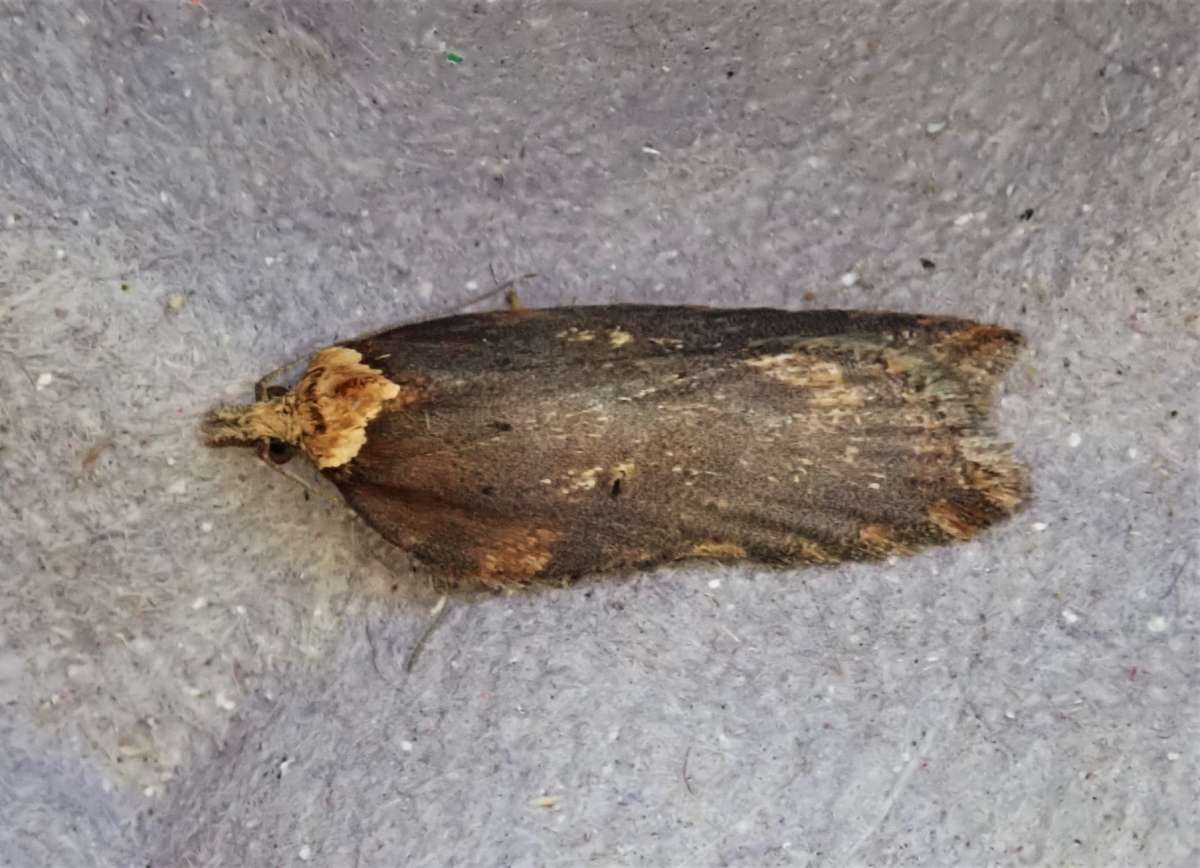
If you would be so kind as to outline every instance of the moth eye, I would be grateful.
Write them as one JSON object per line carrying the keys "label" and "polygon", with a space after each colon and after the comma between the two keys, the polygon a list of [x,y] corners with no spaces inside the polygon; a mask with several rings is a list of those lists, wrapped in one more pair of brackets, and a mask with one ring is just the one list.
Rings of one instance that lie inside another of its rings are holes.
{"label": "moth eye", "polygon": [[280,397],[288,393],[288,388],[278,385],[266,386],[260,383],[255,387],[255,400],[261,401],[264,400],[269,400]]}
{"label": "moth eye", "polygon": [[286,463],[291,460],[294,454],[294,448],[289,444],[281,440],[276,439],[272,439],[268,441],[265,452],[268,459],[273,463],[279,465]]}

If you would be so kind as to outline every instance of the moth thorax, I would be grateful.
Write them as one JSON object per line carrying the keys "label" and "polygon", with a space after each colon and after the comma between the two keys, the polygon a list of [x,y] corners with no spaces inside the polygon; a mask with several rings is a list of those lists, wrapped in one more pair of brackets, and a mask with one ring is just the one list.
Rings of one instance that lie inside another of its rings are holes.
{"label": "moth thorax", "polygon": [[[356,456],[366,441],[366,427],[381,411],[385,403],[397,398],[402,390],[380,371],[363,363],[360,352],[344,347],[330,347],[315,354],[295,387],[282,396],[244,406],[218,411],[211,416],[206,427],[211,443],[276,440],[299,447],[320,469],[345,465]],[[416,401],[417,393],[407,394],[403,404]]]}

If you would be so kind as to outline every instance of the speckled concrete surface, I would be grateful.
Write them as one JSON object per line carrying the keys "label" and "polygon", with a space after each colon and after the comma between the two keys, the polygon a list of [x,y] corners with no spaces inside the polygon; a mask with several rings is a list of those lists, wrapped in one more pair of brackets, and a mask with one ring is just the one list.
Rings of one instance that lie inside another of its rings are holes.
{"label": "speckled concrete surface", "polygon": [[[0,864],[439,866],[1195,865],[1200,858],[1200,652],[1197,647],[1200,198],[1200,9],[1187,2],[535,2],[9,2],[0,5],[0,393]],[[1023,329],[1030,347],[1007,382],[999,416],[1032,470],[1036,496],[1026,512],[977,543],[891,564],[768,574],[749,569],[688,569],[530,596],[454,602],[409,672],[404,664],[434,604],[415,572],[336,505],[312,498],[244,455],[202,449],[195,423],[214,404],[244,397],[264,370],[336,338],[444,310],[525,271],[528,305],[621,300],[920,310],[984,318]]]}

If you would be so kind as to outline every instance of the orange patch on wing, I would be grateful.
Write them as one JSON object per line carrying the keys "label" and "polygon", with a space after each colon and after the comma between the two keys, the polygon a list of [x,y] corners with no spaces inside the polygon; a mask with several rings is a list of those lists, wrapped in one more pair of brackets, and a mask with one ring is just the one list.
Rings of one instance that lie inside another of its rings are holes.
{"label": "orange patch on wing", "polygon": [[779,382],[805,390],[807,400],[815,406],[858,408],[865,404],[865,397],[861,388],[846,385],[843,367],[837,363],[816,358],[801,352],[789,352],[750,359],[745,363],[761,371],[767,376]]}
{"label": "orange patch on wing", "polygon": [[886,374],[890,376],[901,376],[913,370],[922,367],[925,363],[914,354],[886,349],[880,354]]}
{"label": "orange patch on wing", "polygon": [[555,532],[545,528],[527,527],[510,527],[495,531],[486,544],[473,547],[469,553],[477,566],[480,578],[487,584],[522,583],[531,579],[551,561],[550,545],[560,536]]}
{"label": "orange patch on wing", "polygon": [[871,524],[863,527],[858,534],[859,541],[865,548],[872,552],[885,555],[896,554],[904,554],[912,551],[909,547],[895,538],[891,529],[883,525]]}
{"label": "orange patch on wing", "polygon": [[947,334],[943,339],[942,343],[948,347],[960,348],[966,351],[985,351],[996,345],[1009,345],[1013,339],[1013,332],[996,325],[986,324],[975,324],[966,328]]}
{"label": "orange patch on wing", "polygon": [[709,541],[692,546],[688,555],[695,557],[730,558],[738,559],[747,557],[744,547],[735,543]]}
{"label": "orange patch on wing", "polygon": [[995,325],[985,324],[976,324],[947,334],[937,345],[936,351],[952,360],[953,364],[972,373],[977,378],[985,380],[995,376],[1007,367],[1023,339],[1018,333]]}
{"label": "orange patch on wing", "polygon": [[629,548],[622,550],[619,560],[615,563],[638,565],[653,561],[656,555],[648,549],[642,548]]}
{"label": "orange patch on wing", "polygon": [[805,537],[791,536],[788,540],[789,547],[793,549],[803,561],[816,564],[831,563],[837,562],[840,558],[818,542]]}
{"label": "orange patch on wing", "polygon": [[1024,468],[999,447],[982,438],[964,440],[961,450],[964,458],[963,476],[965,483],[985,497],[990,503],[1007,513],[1014,511],[1025,498],[1028,492],[1028,483]]}
{"label": "orange patch on wing", "polygon": [[978,529],[978,524],[966,509],[946,499],[942,499],[931,505],[927,512],[927,517],[931,523],[950,536],[960,540],[970,538]]}

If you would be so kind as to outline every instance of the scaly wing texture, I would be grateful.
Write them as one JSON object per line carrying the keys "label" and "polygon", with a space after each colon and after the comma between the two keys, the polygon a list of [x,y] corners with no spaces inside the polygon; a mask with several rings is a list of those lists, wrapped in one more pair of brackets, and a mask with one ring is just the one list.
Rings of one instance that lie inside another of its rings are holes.
{"label": "scaly wing texture", "polygon": [[326,471],[355,509],[390,541],[414,553],[449,585],[504,587],[695,558],[742,559],[783,566],[878,558],[969,537],[1015,510],[1026,495],[1026,473],[989,429],[987,415],[996,380],[1010,364],[1021,337],[1010,330],[958,319],[850,311],[803,312],[624,305],[487,313],[413,324],[346,344],[400,385],[409,398],[370,422],[365,446],[348,466]]}

